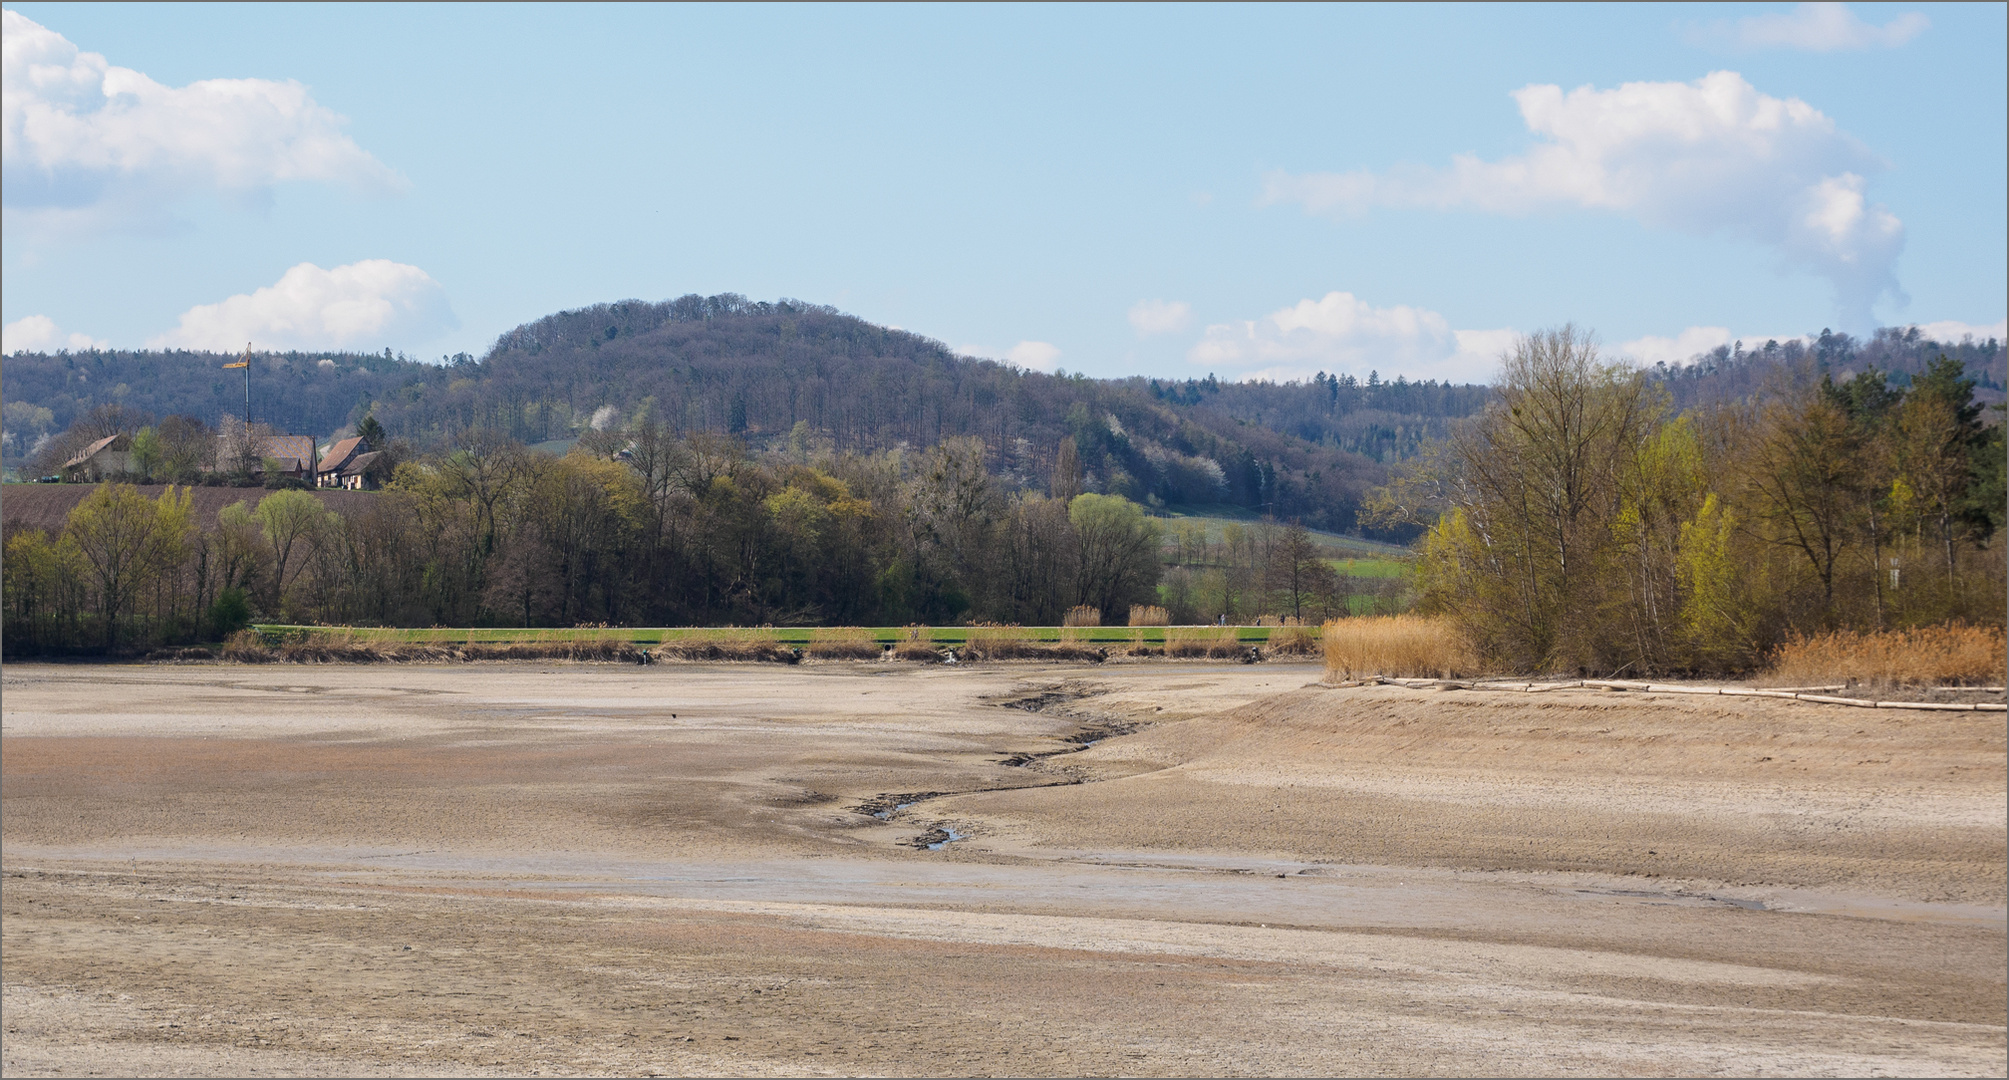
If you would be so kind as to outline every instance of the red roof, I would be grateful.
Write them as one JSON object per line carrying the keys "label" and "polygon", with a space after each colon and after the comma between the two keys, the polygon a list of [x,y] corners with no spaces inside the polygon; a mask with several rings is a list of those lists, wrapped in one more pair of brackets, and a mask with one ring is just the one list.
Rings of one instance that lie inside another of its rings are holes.
{"label": "red roof", "polygon": [[338,473],[357,455],[363,451],[366,445],[362,437],[352,437],[337,441],[328,450],[321,460],[319,470],[321,474]]}

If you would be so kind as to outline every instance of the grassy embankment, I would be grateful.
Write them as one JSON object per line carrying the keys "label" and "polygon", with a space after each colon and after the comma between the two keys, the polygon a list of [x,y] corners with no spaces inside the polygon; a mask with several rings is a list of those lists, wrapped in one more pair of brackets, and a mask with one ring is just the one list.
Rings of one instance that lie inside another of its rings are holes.
{"label": "grassy embankment", "polygon": [[1241,644],[1264,645],[1282,628],[1262,626],[1208,627],[854,627],[832,628],[792,627],[619,627],[544,628],[479,627],[475,628],[383,628],[258,624],[253,629],[270,642],[313,635],[360,644],[476,645],[611,642],[651,646],[724,638],[769,641],[785,647],[806,647],[823,640],[862,638],[881,645],[918,640],[942,646],[965,646],[973,636],[1006,636],[1020,640],[1098,645],[1138,644],[1157,645],[1202,633],[1211,638],[1230,631]]}
{"label": "grassy embankment", "polygon": [[[1255,647],[1272,656],[1306,656],[1318,653],[1317,627],[1027,627],[635,628],[587,627],[568,629],[504,628],[449,628],[403,629],[266,625],[239,632],[219,649],[222,659],[251,663],[294,662],[416,662],[486,660],[567,660],[645,662],[653,660],[797,662],[801,659],[944,662],[952,649],[960,661],[1024,660],[1099,662],[1112,657],[1252,660]],[[161,651],[157,660],[213,659],[218,652],[199,647]]]}

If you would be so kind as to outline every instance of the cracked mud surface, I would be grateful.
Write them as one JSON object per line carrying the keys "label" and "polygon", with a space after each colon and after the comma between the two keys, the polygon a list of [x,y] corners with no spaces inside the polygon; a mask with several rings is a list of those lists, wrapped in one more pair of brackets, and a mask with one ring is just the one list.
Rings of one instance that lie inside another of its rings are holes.
{"label": "cracked mud surface", "polygon": [[1384,688],[1318,689],[1309,664],[914,669],[495,664],[469,668],[7,667],[0,685],[0,1062],[7,1074],[802,1073],[1704,1073],[1997,1074],[2005,1072],[2005,734],[1999,719],[1956,713],[1893,717],[1818,705],[1570,692],[1532,702]]}

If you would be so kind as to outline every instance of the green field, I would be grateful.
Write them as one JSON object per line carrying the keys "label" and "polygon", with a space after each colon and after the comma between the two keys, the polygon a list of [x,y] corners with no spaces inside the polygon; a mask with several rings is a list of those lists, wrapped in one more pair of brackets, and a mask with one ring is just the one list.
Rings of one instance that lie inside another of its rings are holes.
{"label": "green field", "polygon": [[[576,641],[613,641],[644,645],[658,645],[686,638],[722,638],[764,639],[791,646],[807,646],[819,632],[836,635],[835,628],[785,627],[673,627],[565,628],[393,628],[333,627],[279,624],[256,624],[252,628],[271,641],[317,633],[365,642],[444,644],[507,644]],[[1180,628],[1107,626],[1103,627],[1008,627],[1009,635],[1025,640],[1100,643],[1164,643],[1168,631],[1233,629],[1239,642],[1254,644],[1267,643],[1274,628],[1257,626]],[[855,633],[861,629],[879,643],[907,641],[911,632],[923,632],[932,643],[959,645],[984,628],[956,627],[871,627],[842,629]]]}
{"label": "green field", "polygon": [[1356,578],[1371,578],[1378,579],[1401,578],[1408,576],[1411,571],[1411,564],[1406,561],[1388,558],[1338,558],[1327,560],[1334,570],[1345,576]]}
{"label": "green field", "polygon": [[[1405,546],[1336,533],[1312,529],[1309,531],[1317,544],[1332,557],[1345,558],[1407,560],[1412,554]],[[1260,517],[1233,508],[1211,507],[1175,507],[1168,508],[1158,519],[1166,525],[1197,522],[1206,525],[1209,543],[1221,543],[1224,525],[1235,524],[1246,528],[1261,523]],[[1356,576],[1376,576],[1364,573]]]}

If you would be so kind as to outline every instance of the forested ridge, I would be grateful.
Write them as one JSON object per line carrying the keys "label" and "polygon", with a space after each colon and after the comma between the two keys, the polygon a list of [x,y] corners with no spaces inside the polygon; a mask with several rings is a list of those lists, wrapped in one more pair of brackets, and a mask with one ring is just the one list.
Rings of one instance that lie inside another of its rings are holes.
{"label": "forested ridge", "polygon": [[[1178,381],[1047,374],[957,355],[939,342],[796,301],[758,302],[727,294],[654,303],[628,301],[555,314],[503,334],[487,355],[423,363],[392,355],[299,353],[255,355],[251,372],[252,418],[278,430],[329,435],[373,416],[391,436],[424,451],[446,446],[460,432],[480,427],[532,445],[656,422],[675,434],[728,434],[755,451],[805,445],[850,453],[929,447],[948,437],[980,437],[988,448],[986,466],[1011,488],[1046,489],[1061,439],[1072,436],[1086,489],[1149,504],[1225,504],[1340,531],[1356,529],[1355,510],[1387,468],[1484,402],[1484,387],[1325,377],[1308,384],[1226,383],[1212,376]],[[14,459],[98,409],[113,405],[143,419],[187,414],[212,424],[241,410],[242,382],[212,353],[109,351],[9,357],[6,367],[7,445]],[[45,469],[65,445],[48,446],[36,464]]]}
{"label": "forested ridge", "polygon": [[[950,436],[979,437],[987,447],[986,467],[1011,489],[1046,490],[1062,438],[1072,438],[1086,489],[1150,504],[1224,504],[1336,531],[1362,531],[1358,509],[1372,488],[1488,400],[1484,386],[1342,376],[1287,383],[1132,378],[1109,380],[1026,371],[993,361],[958,356],[940,342],[799,301],[760,302],[725,294],[660,302],[623,301],[554,314],[508,331],[480,359],[466,354],[425,362],[386,353],[257,353],[251,368],[252,418],[278,431],[330,436],[373,416],[389,436],[424,452],[444,447],[466,429],[492,430],[528,444],[556,444],[595,429],[619,431],[654,422],[675,434],[722,433],[756,451],[816,447],[850,453],[929,447]],[[11,464],[44,472],[92,433],[180,415],[212,425],[242,409],[243,382],[216,353],[116,351],[13,355],[4,367],[5,428],[0,444]],[[1933,343],[1914,330],[1883,330],[1867,341],[1824,331],[1815,342],[1751,343],[1649,371],[1679,407],[1736,400],[1827,372],[1841,378],[1873,365],[1901,386],[1943,352],[1965,365],[1983,402],[1999,401],[2009,368],[2001,342]],[[120,413],[60,437],[97,409]],[[1392,540],[1414,535],[1409,527],[1389,525],[1379,534]]]}

